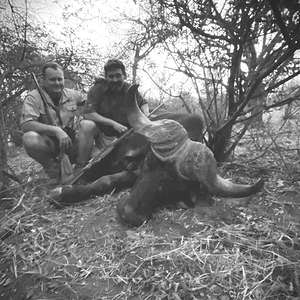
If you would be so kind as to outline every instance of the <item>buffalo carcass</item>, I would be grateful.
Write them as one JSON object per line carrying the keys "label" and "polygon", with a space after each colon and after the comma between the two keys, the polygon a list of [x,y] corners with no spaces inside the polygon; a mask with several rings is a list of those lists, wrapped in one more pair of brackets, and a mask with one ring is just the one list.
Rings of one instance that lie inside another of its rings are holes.
{"label": "buffalo carcass", "polygon": [[[126,99],[128,119],[135,132],[121,145],[112,153],[116,163],[122,157],[121,161],[126,162],[126,167],[123,171],[102,177],[90,185],[77,187],[64,187],[57,191],[55,197],[61,204],[76,202],[93,194],[101,194],[106,193],[115,188],[129,187],[133,186],[128,197],[121,200],[117,207],[117,212],[123,221],[134,226],[138,226],[150,219],[152,214],[158,207],[175,202],[181,202],[188,206],[193,206],[199,192],[200,186],[205,186],[211,194],[226,197],[247,197],[260,191],[263,186],[262,179],[252,185],[245,185],[235,184],[217,175],[217,165],[212,152],[200,142],[203,123],[202,118],[188,114],[184,115],[176,114],[165,115],[162,119],[158,116],[152,122],[142,114],[136,104],[134,96],[138,86],[132,85],[128,91]],[[140,168],[136,167],[140,161]]]}
{"label": "buffalo carcass", "polygon": [[[89,184],[63,186],[55,189],[51,192],[50,197],[51,202],[59,206],[74,204],[95,195],[103,195],[109,193],[115,189],[131,188],[139,176],[140,169],[143,165],[148,166],[144,161],[147,153],[151,152],[149,143],[145,137],[133,131],[118,144],[109,155],[104,158],[87,171],[84,177]],[[166,204],[179,201],[182,202],[187,202],[186,207],[195,201],[195,191],[199,189],[197,183],[188,182],[183,180],[176,179],[177,183],[175,185],[173,179],[169,176],[162,175],[155,167],[155,173],[152,184],[154,190],[160,191],[161,197],[157,197],[157,203],[153,201],[153,211],[158,207]],[[175,120],[181,124],[187,130],[190,140],[199,141],[202,139],[202,132],[204,123],[202,115],[196,114],[180,113],[170,112],[160,109],[150,118],[154,121],[167,118]],[[151,177],[151,171],[147,177]],[[157,181],[157,187],[154,181]]]}

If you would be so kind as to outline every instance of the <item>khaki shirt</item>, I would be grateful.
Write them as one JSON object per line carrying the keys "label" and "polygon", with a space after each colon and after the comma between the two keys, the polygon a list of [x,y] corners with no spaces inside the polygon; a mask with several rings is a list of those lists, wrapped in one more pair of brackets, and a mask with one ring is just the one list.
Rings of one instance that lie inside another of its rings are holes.
{"label": "khaki shirt", "polygon": [[[74,119],[80,115],[78,105],[83,103],[86,99],[80,92],[70,89],[65,88],[59,101],[58,107],[55,106],[52,100],[48,94],[44,90],[43,92],[47,101],[49,105],[49,109],[57,125],[62,128],[68,127],[75,130],[75,126]],[[46,114],[44,104],[38,91],[39,90],[32,90],[26,97],[23,104],[22,111],[21,120],[21,124],[30,121],[35,121],[46,124],[50,124],[50,120]]]}

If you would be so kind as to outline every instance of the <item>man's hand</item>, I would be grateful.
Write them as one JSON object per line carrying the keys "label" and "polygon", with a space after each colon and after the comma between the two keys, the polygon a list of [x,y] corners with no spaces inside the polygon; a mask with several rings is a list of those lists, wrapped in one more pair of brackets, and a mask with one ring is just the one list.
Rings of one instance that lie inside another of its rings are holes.
{"label": "man's hand", "polygon": [[65,150],[64,151],[68,149],[72,146],[72,142],[70,138],[64,130],[58,127],[54,127],[56,128],[56,136],[59,142],[59,146],[61,150]]}
{"label": "man's hand", "polygon": [[119,133],[121,134],[125,133],[128,129],[127,127],[119,123],[116,122],[115,121],[112,125],[114,129],[115,130]]}

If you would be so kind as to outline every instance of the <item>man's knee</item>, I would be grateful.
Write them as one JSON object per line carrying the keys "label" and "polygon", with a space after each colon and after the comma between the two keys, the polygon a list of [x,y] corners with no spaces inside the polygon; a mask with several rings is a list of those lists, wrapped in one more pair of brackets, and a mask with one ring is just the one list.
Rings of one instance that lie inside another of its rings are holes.
{"label": "man's knee", "polygon": [[44,135],[42,135],[34,131],[30,131],[25,133],[24,133],[22,137],[22,142],[24,147],[27,152],[33,150],[41,151],[45,151],[50,153],[54,151],[56,147],[54,143],[48,136]]}
{"label": "man's knee", "polygon": [[24,133],[22,139],[23,145],[26,152],[29,156],[38,162],[43,166],[48,166],[51,161],[52,158],[56,157],[55,151],[56,153],[56,151],[54,142],[47,136],[46,135],[42,135],[34,131],[31,131]]}
{"label": "man's knee", "polygon": [[95,134],[97,130],[97,126],[95,122],[90,120],[82,120],[80,124],[80,132],[85,134],[86,135],[95,135]]}
{"label": "man's knee", "polygon": [[43,141],[43,137],[38,133],[34,131],[31,131],[24,133],[22,137],[22,142],[24,147],[27,148],[31,148],[41,144]]}

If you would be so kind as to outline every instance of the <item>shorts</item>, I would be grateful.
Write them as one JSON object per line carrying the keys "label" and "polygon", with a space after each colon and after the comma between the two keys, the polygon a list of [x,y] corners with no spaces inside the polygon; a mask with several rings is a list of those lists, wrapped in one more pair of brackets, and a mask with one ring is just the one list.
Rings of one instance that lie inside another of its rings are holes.
{"label": "shorts", "polygon": [[115,136],[107,136],[99,129],[97,133],[96,132],[95,141],[95,146],[101,150],[103,150],[105,149],[112,144],[113,141],[117,139],[117,137]]}

